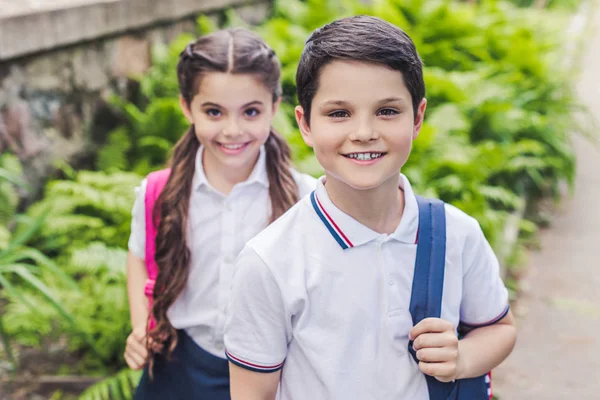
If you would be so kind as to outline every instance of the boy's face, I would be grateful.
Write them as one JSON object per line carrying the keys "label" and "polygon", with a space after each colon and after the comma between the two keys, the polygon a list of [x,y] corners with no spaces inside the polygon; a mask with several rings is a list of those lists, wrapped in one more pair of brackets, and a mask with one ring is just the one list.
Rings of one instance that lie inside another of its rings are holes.
{"label": "boy's face", "polygon": [[414,115],[411,96],[400,72],[378,64],[340,60],[336,60],[322,68],[319,79],[320,83],[312,102],[309,126],[304,117],[304,111],[301,106],[296,107],[296,117],[305,142],[314,149],[316,157],[326,172],[328,180],[333,179],[341,181],[355,189],[362,190],[373,189],[392,178],[396,178],[399,171],[408,159],[413,141],[417,136],[421,128],[426,105],[425,99],[420,103],[416,119]]}

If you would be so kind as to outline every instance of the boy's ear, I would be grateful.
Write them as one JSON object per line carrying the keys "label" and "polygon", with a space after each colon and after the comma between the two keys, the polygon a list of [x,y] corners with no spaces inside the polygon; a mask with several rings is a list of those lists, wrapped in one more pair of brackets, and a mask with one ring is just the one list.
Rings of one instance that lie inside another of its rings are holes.
{"label": "boy's ear", "polygon": [[302,106],[295,106],[295,114],[296,120],[302,136],[305,142],[309,147],[313,147],[313,143],[312,138],[310,127],[307,121],[306,122],[305,114],[304,110]]}
{"label": "boy's ear", "polygon": [[180,106],[181,108],[183,113],[190,124],[193,124],[193,120],[190,108],[188,104],[181,94],[179,98]]}
{"label": "boy's ear", "polygon": [[415,140],[418,136],[423,124],[425,111],[426,109],[427,104],[427,100],[424,98],[419,105],[417,109],[417,115],[415,116],[413,132],[413,140]]}

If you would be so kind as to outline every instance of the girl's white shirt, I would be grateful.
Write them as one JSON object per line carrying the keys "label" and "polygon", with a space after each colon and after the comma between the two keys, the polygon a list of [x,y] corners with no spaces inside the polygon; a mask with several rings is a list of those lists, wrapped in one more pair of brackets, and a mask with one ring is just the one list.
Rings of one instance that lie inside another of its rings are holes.
{"label": "girl's white shirt", "polygon": [[[248,179],[242,183],[236,184],[229,195],[224,195],[213,188],[207,180],[202,164],[203,146],[197,152],[188,220],[187,242],[191,252],[191,261],[188,281],[182,293],[168,311],[167,315],[172,325],[177,329],[184,329],[200,347],[218,357],[225,358],[223,339],[226,308],[229,300],[232,276],[236,258],[247,242],[267,226],[271,212],[268,177],[266,167],[266,154],[263,146],[256,164]],[[145,255],[145,206],[146,178],[136,190],[136,198],[132,212],[131,233],[128,246],[132,254],[144,260]],[[311,192],[316,188],[316,178],[291,170],[298,186],[300,199]]]}

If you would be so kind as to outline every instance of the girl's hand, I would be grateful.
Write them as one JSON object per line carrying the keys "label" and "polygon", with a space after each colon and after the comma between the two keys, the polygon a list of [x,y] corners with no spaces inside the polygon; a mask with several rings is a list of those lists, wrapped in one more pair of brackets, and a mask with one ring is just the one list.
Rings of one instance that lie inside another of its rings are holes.
{"label": "girl's hand", "polygon": [[409,335],[409,339],[413,340],[413,347],[416,351],[416,355],[419,360],[419,368],[423,373],[434,377],[442,382],[449,382],[459,378],[460,372],[459,341],[453,325],[449,322],[439,318],[426,318],[413,327]]}
{"label": "girl's hand", "polygon": [[138,328],[134,328],[130,335],[128,337],[126,343],[126,347],[124,355],[127,364],[131,369],[136,370],[142,369],[146,363],[148,352],[146,346],[146,327],[143,326]]}

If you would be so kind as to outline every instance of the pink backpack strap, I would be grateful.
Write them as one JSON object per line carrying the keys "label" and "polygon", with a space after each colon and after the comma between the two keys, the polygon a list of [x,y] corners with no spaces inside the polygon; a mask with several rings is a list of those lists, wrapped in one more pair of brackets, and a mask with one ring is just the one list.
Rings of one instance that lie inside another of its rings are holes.
{"label": "pink backpack strap", "polygon": [[[156,278],[158,274],[158,267],[155,260],[157,227],[159,221],[154,219],[153,212],[156,201],[165,186],[170,175],[171,169],[163,169],[149,174],[147,178],[147,183],[145,197],[145,226],[146,230],[145,241],[145,261],[148,277],[144,288],[144,292],[148,300],[150,310],[152,306],[154,289]],[[149,330],[155,327],[154,317],[150,316],[148,328]]]}

